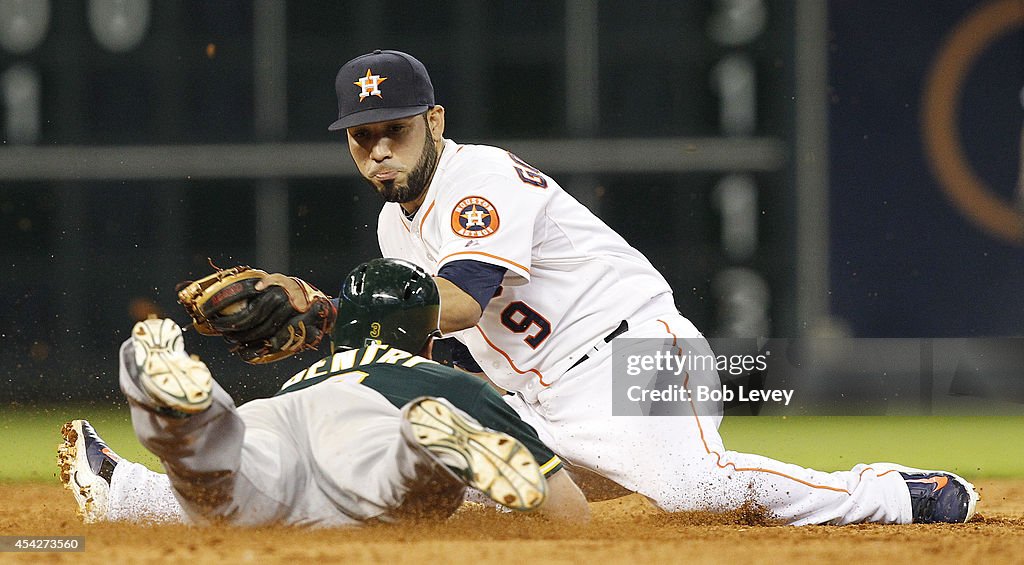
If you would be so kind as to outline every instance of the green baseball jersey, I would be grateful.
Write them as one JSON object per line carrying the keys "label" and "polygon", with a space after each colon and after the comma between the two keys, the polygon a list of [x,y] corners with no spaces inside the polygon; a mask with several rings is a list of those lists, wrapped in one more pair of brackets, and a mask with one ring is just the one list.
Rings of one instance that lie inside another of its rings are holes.
{"label": "green baseball jersey", "polygon": [[522,420],[491,386],[481,379],[467,373],[383,344],[372,344],[362,348],[340,351],[313,364],[284,383],[277,395],[284,394],[309,387],[328,380],[346,382],[374,389],[399,409],[415,398],[424,396],[443,397],[486,427],[505,433],[517,439],[531,452],[547,477],[562,468],[562,462],[539,438],[534,428]]}

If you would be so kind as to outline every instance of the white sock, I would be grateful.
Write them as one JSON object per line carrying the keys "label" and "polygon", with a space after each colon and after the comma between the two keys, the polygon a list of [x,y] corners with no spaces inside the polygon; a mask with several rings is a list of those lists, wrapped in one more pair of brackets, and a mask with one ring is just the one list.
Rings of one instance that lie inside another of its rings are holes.
{"label": "white sock", "polygon": [[112,475],[109,496],[109,505],[106,517],[107,521],[118,521],[168,523],[189,523],[188,519],[174,495],[168,478],[165,474],[154,472],[143,465],[122,459],[115,467]]}

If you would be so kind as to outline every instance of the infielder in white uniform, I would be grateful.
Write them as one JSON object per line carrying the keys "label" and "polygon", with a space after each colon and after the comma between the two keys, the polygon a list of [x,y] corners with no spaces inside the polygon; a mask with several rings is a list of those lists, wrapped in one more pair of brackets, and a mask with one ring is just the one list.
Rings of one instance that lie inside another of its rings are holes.
{"label": "infielder in white uniform", "polygon": [[[442,292],[440,330],[464,343],[491,383],[516,394],[505,398],[566,462],[595,472],[647,497],[664,510],[730,510],[752,501],[786,524],[964,522],[973,514],[977,496],[971,484],[950,473],[927,472],[888,464],[858,465],[849,471],[826,473],[726,449],[718,432],[721,415],[683,403],[679,417],[613,416],[613,343],[653,351],[686,343],[700,351],[711,351],[699,330],[676,310],[669,285],[646,258],[543,173],[506,150],[445,140],[445,109],[434,102],[432,84],[422,63],[405,53],[379,50],[347,62],[337,74],[338,119],[328,129],[345,131],[352,158],[363,176],[387,202],[379,215],[378,238],[383,256],[407,259],[434,274]],[[719,385],[714,368],[684,374],[686,387]]]}

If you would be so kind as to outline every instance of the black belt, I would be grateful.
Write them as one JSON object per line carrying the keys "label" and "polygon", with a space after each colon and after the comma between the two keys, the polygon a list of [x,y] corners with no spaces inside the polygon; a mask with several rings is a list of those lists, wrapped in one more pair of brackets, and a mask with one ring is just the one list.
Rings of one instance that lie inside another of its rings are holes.
{"label": "black belt", "polygon": [[[605,343],[609,343],[616,337],[624,333],[629,329],[627,321],[623,320],[618,327],[606,336],[603,339]],[[584,362],[589,358],[589,353],[584,355],[573,364],[567,371],[572,369]]]}

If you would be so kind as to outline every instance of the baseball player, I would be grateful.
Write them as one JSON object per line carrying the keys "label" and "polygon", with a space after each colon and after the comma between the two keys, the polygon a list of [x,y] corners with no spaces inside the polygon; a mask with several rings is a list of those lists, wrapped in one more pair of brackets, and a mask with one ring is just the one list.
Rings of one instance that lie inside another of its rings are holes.
{"label": "baseball player", "polygon": [[[432,83],[422,63],[404,52],[376,50],[343,64],[335,80],[339,116],[328,129],[344,132],[352,158],[365,180],[386,200],[377,223],[382,256],[406,259],[433,274],[441,295],[440,331],[464,343],[492,383],[514,394],[504,398],[561,457],[643,495],[665,510],[730,510],[752,502],[787,524],[963,522],[972,517],[978,496],[971,484],[952,473],[917,470],[890,464],[858,465],[847,472],[825,473],[726,449],[717,429],[722,415],[687,402],[678,404],[675,417],[613,416],[613,348],[652,354],[666,347],[711,352],[699,330],[677,311],[669,285],[647,259],[540,170],[506,150],[445,140],[445,108],[435,103]],[[687,371],[679,377],[684,388],[719,386],[718,373],[711,367]]]}
{"label": "baseball player", "polygon": [[[358,266],[349,276],[339,300],[346,318],[334,327],[337,351],[289,379],[274,398],[253,401],[237,408],[213,380],[204,364],[184,353],[180,328],[170,320],[148,320],[137,324],[121,349],[121,386],[132,406],[133,421],[139,440],[162,459],[169,475],[154,474],[143,466],[122,460],[107,447],[86,421],[77,420],[64,425],[65,444],[58,450],[62,479],[75,495],[86,520],[183,521],[227,520],[236,524],[345,525],[375,520],[394,521],[409,517],[448,516],[462,501],[466,484],[506,507],[560,519],[586,520],[590,514],[584,498],[554,455],[487,384],[465,373],[431,362],[428,357],[439,309],[437,289],[430,277],[413,265],[396,260],[377,260]],[[237,288],[227,287],[222,296],[232,296]],[[485,427],[458,407],[477,415]],[[367,337],[372,333],[389,343]]]}

